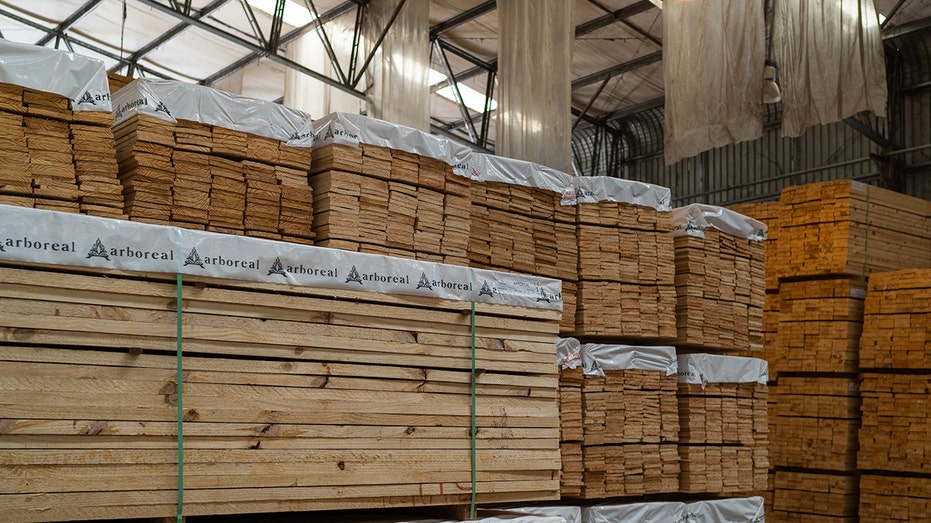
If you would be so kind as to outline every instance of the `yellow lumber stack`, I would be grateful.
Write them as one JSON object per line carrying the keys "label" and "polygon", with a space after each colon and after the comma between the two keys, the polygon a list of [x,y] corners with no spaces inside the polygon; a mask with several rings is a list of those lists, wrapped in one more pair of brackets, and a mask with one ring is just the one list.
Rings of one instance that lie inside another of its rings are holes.
{"label": "yellow lumber stack", "polygon": [[840,279],[785,281],[780,287],[779,297],[780,307],[776,344],[779,348],[776,365],[781,372],[811,372],[856,373],[859,365],[859,342],[863,321],[863,301],[865,297],[865,283],[856,280]]}
{"label": "yellow lumber stack", "polygon": [[[674,241],[677,302],[676,312],[677,328],[676,346],[698,347],[703,350],[757,352],[762,350],[763,311],[765,290],[764,273],[764,250],[765,226],[761,223],[723,208],[696,204],[674,210],[676,236]],[[727,222],[715,218],[722,213]]]}
{"label": "yellow lumber stack", "polygon": [[72,100],[62,95],[0,82],[0,199],[0,204],[13,205],[123,219],[121,187],[118,180],[113,134],[110,128],[113,120],[111,111],[72,111]]}
{"label": "yellow lumber stack", "polygon": [[309,183],[314,189],[314,227],[318,245],[348,250],[463,265],[468,265],[467,249],[470,230],[469,203],[469,179],[454,174],[451,166],[438,159],[391,148],[362,143],[357,147],[331,143],[316,150]]}
{"label": "yellow lumber stack", "polygon": [[815,472],[777,471],[775,477],[774,512],[767,515],[767,521],[794,523],[810,522],[819,523],[854,523],[858,521],[858,487],[856,475],[840,476]]}
{"label": "yellow lumber stack", "polygon": [[931,258],[931,202],[849,180],[841,180],[786,188],[781,197],[784,219],[780,224],[775,270],[778,278],[824,275],[842,275],[862,277],[871,273],[928,265]]}
{"label": "yellow lumber stack", "polygon": [[860,469],[866,471],[861,478],[861,521],[912,521],[926,517],[931,509],[931,409],[928,402],[928,392],[931,381],[931,267],[871,274],[866,300],[863,335],[861,339],[862,395],[862,423],[859,435],[860,448],[858,462]]}
{"label": "yellow lumber stack", "polygon": [[856,471],[857,449],[857,433],[860,415],[860,399],[857,379],[849,377],[802,377],[782,376],[775,388],[774,429],[771,446],[772,464],[777,467],[790,467],[836,471],[842,473]]}
{"label": "yellow lumber stack", "polygon": [[[182,312],[183,397],[176,395],[176,284],[112,273],[76,274],[47,269],[1,268],[0,287],[0,502],[7,521],[175,517],[178,482],[177,402],[184,401],[184,515],[194,515],[457,504],[469,503],[470,489],[470,313],[461,301],[185,277]],[[477,498],[480,503],[557,499],[560,461],[556,369],[553,363],[559,311],[478,303],[475,322],[477,381]]]}
{"label": "yellow lumber stack", "polygon": [[682,493],[744,494],[749,493],[761,493],[767,489],[769,461],[768,456],[769,434],[767,404],[766,366],[764,361],[750,358],[701,354],[679,355],[678,409],[680,422],[679,447],[680,467],[679,488]]}
{"label": "yellow lumber stack", "polygon": [[777,242],[779,235],[781,217],[784,211],[781,201],[771,201],[734,205],[729,207],[729,209],[740,214],[750,217],[763,223],[767,226],[767,236],[764,241],[765,261],[765,286],[767,293],[779,292],[779,283],[776,268],[778,263]]}
{"label": "yellow lumber stack", "polygon": [[[671,210],[663,203],[669,189],[623,180],[599,177],[587,177],[575,182],[608,188],[603,195],[580,188],[581,193],[576,206],[578,249],[578,273],[577,310],[573,335],[583,337],[610,337],[611,341],[672,339],[676,336],[675,302],[675,258],[672,233],[673,228]],[[623,198],[625,184],[645,186],[662,195],[649,202],[642,202],[633,197]],[[612,188],[619,196],[612,198]],[[593,194],[587,200],[585,194]]]}
{"label": "yellow lumber stack", "polygon": [[471,232],[468,248],[469,265],[476,267],[512,271],[559,279],[563,281],[563,319],[561,331],[565,333],[573,332],[575,326],[578,255],[574,207],[562,204],[563,192],[571,187],[571,178],[566,174],[528,162],[482,154],[474,154],[470,160],[477,177],[471,185]]}

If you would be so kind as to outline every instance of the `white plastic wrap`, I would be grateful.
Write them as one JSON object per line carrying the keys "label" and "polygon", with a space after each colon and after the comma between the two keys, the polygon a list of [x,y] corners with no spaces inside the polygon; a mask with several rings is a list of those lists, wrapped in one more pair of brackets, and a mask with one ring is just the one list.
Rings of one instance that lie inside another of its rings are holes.
{"label": "white plastic wrap", "polygon": [[562,309],[561,282],[552,279],[361,253],[275,241],[28,208],[0,205],[0,260],[161,273],[175,273],[325,288],[337,288],[391,294],[403,294],[558,310]]}
{"label": "white plastic wrap", "polygon": [[71,99],[73,111],[111,111],[111,94],[109,90],[105,65],[102,61],[73,53],[33,45],[14,43],[0,38],[0,82],[18,85],[40,91],[54,93]]}
{"label": "white plastic wrap", "polygon": [[574,20],[574,2],[563,0],[500,0],[496,3],[499,26],[498,37],[498,72],[496,136],[496,151],[503,156],[533,161],[566,172],[572,172],[571,157],[572,128],[571,101],[571,51],[575,33]]}
{"label": "white plastic wrap", "polygon": [[313,125],[309,114],[275,103],[233,94],[203,86],[170,80],[152,79],[136,79],[113,95],[115,126],[135,114],[142,114],[172,122],[178,119],[189,120],[283,141],[292,146],[309,147],[313,144]]}
{"label": "white plastic wrap", "polygon": [[762,76],[765,64],[765,39],[763,1],[722,1],[667,0],[663,2],[663,58],[665,85],[665,162],[669,165],[712,148],[761,137],[763,128],[762,95]]}
{"label": "white plastic wrap", "polygon": [[[368,114],[376,118],[425,131],[430,130],[430,92],[428,80],[428,71],[430,67],[429,13],[431,0],[407,0],[394,21],[366,71]],[[375,43],[389,22],[397,4],[397,0],[373,0],[368,5],[368,12],[364,25],[364,36],[369,47]]]}
{"label": "white plastic wrap", "polygon": [[679,502],[649,502],[645,503],[621,504],[615,505],[599,505],[582,508],[582,523],[683,523],[686,512],[686,504]]}
{"label": "white plastic wrap", "polygon": [[779,81],[782,94],[783,114],[782,134],[792,138],[800,135],[810,126],[838,121],[868,109],[881,118],[886,114],[887,87],[883,43],[873,0],[780,0],[776,5],[773,35],[774,54],[779,68]]}
{"label": "white plastic wrap", "polygon": [[768,383],[768,364],[766,360],[755,358],[698,353],[678,355],[678,383],[699,384],[704,388],[707,383],[757,383],[764,384]]}
{"label": "white plastic wrap", "polygon": [[361,143],[390,148],[437,159],[453,166],[466,163],[472,153],[471,149],[453,142],[412,128],[357,114],[343,113],[332,113],[314,121],[315,131],[314,147],[318,148],[330,144],[338,144],[356,147]]}
{"label": "white plastic wrap", "polygon": [[581,353],[582,347],[580,341],[574,338],[558,338],[557,345],[557,364],[564,369],[574,369],[584,364]]}
{"label": "white plastic wrap", "polygon": [[499,156],[480,153],[473,153],[469,161],[468,166],[471,177],[476,180],[486,182],[500,182],[543,189],[563,194],[574,191],[572,176],[560,171],[532,162]]}
{"label": "white plastic wrap", "polygon": [[654,208],[659,211],[671,211],[671,189],[647,183],[602,176],[584,176],[573,178],[573,185],[575,191],[566,193],[562,201],[562,205],[574,205],[584,203],[595,203],[603,201],[632,204]]}
{"label": "white plastic wrap", "polygon": [[639,346],[604,344],[584,344],[581,348],[581,352],[585,374],[591,375],[604,376],[604,371],[636,369],[649,371],[664,372],[667,376],[678,373],[678,366],[675,348],[670,346]]}
{"label": "white plastic wrap", "polygon": [[500,515],[465,521],[436,519],[396,520],[381,520],[369,522],[370,523],[572,523],[559,516],[524,515],[516,514],[500,514]]}
{"label": "white plastic wrap", "polygon": [[768,230],[766,225],[761,222],[723,207],[704,204],[692,204],[672,210],[674,227],[673,235],[677,237],[687,235],[704,238],[704,228],[712,227],[722,232],[741,238],[757,241],[762,241],[766,239]]}
{"label": "white plastic wrap", "polygon": [[686,523],[765,523],[764,504],[764,498],[760,497],[725,499],[693,502],[686,505]]}
{"label": "white plastic wrap", "polygon": [[523,514],[541,517],[556,518],[561,518],[567,523],[582,523],[582,509],[578,506],[523,506],[519,507],[508,507],[501,509],[505,512]]}

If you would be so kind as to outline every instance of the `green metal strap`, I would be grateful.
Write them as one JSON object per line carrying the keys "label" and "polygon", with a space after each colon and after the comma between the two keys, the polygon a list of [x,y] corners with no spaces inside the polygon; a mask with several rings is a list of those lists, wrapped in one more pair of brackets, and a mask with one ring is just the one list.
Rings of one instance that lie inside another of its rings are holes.
{"label": "green metal strap", "polygon": [[471,490],[470,513],[470,519],[476,519],[476,491],[477,487],[476,454],[476,434],[477,430],[476,423],[476,331],[475,324],[476,308],[475,301],[471,301],[471,308],[470,324],[471,372],[471,422],[470,426],[471,446]]}
{"label": "green metal strap", "polygon": [[183,289],[182,285],[183,277],[179,270],[176,275],[176,384],[177,406],[178,460],[178,484],[177,507],[177,522],[182,523],[183,517],[184,475],[183,417],[183,410],[182,381],[183,377],[182,366],[182,319]]}

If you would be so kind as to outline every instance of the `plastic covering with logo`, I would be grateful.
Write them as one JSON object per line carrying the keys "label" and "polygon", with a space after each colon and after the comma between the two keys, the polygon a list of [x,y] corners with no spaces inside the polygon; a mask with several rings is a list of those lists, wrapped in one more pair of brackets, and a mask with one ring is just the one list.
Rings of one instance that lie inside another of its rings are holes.
{"label": "plastic covering with logo", "polygon": [[479,519],[463,521],[438,519],[421,519],[399,520],[391,519],[368,521],[365,523],[572,523],[562,517],[554,515],[538,515],[508,514],[500,513],[494,516],[484,517]]}
{"label": "plastic covering with logo", "polygon": [[764,504],[764,498],[756,496],[754,497],[725,499],[691,502],[686,507],[686,523],[765,523]]}
{"label": "plastic covering with logo", "polygon": [[625,523],[629,522],[646,523],[684,523],[686,513],[686,504],[681,502],[649,502],[645,503],[619,504],[605,504],[582,508],[582,523]]}
{"label": "plastic covering with logo", "polygon": [[558,338],[557,345],[557,363],[561,369],[574,369],[582,365],[583,361],[581,353],[581,345],[578,339],[572,338]]}
{"label": "plastic covering with logo", "polygon": [[416,129],[361,115],[338,112],[332,113],[314,121],[315,133],[314,147],[318,148],[331,144],[337,144],[358,147],[360,143],[389,148],[438,159],[454,167],[458,174],[466,175],[461,171],[472,153],[471,149],[446,139],[434,136]]}
{"label": "plastic covering with logo", "polygon": [[767,226],[761,222],[723,207],[704,204],[691,204],[673,210],[674,236],[682,236],[687,235],[704,238],[704,229],[711,227],[730,235],[756,241],[764,241],[767,236]]}
{"label": "plastic covering with logo", "polygon": [[348,289],[390,294],[405,294],[557,310],[562,309],[561,282],[553,279],[310,246],[284,242],[35,209],[0,205],[0,223],[4,224],[0,237],[0,260],[161,273],[176,273],[326,288]]}
{"label": "plastic covering with logo", "polygon": [[573,191],[567,191],[563,196],[562,205],[574,205],[584,203],[597,203],[603,201],[632,204],[654,208],[659,211],[671,211],[671,189],[647,183],[602,176],[583,176],[573,178],[572,183]]}
{"label": "plastic covering with logo", "polygon": [[152,79],[136,79],[113,95],[113,105],[116,125],[135,114],[141,114],[172,122],[183,119],[274,139],[296,147],[310,147],[313,143],[313,126],[310,114],[271,102],[237,95],[211,88],[172,80]]}
{"label": "plastic covering with logo", "polygon": [[[483,516],[499,515],[507,515],[511,513],[550,518],[561,518],[567,523],[582,523],[582,509],[578,506],[563,506],[550,505],[546,506],[529,506],[503,507],[499,509],[491,510],[480,510],[479,514]],[[511,517],[517,517],[512,515]]]}
{"label": "plastic covering with logo", "polygon": [[72,99],[72,110],[77,111],[111,111],[111,95],[109,89],[105,64],[100,60],[69,52],[38,46],[15,43],[0,39],[0,82],[16,85],[40,91],[57,94]]}
{"label": "plastic covering with logo", "polygon": [[678,379],[679,383],[699,384],[703,387],[709,383],[757,383],[764,384],[768,383],[768,364],[766,360],[755,358],[698,353],[678,355]]}
{"label": "plastic covering with logo", "polygon": [[481,153],[473,153],[469,162],[469,176],[476,180],[486,182],[500,182],[553,191],[562,195],[574,190],[572,181],[573,177],[560,171],[532,162]]}
{"label": "plastic covering with logo", "polygon": [[638,346],[607,344],[585,344],[580,347],[584,373],[588,375],[604,376],[604,371],[635,369],[660,372],[664,372],[666,376],[676,374],[678,370],[675,348],[670,346]]}

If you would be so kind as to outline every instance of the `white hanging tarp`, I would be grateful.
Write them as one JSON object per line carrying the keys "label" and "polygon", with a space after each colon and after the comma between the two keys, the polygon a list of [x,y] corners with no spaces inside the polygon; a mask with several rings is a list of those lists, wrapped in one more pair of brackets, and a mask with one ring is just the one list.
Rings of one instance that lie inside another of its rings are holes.
{"label": "white hanging tarp", "polygon": [[765,40],[763,2],[742,0],[665,0],[663,4],[663,56],[665,87],[665,163],[669,165],[715,147],[762,137],[762,78],[765,62]]}
{"label": "white hanging tarp", "polygon": [[686,505],[686,523],[765,523],[764,504],[764,498],[757,496],[756,497],[723,499],[693,502]]}
{"label": "white hanging tarp", "polygon": [[275,103],[233,94],[203,86],[171,80],[151,79],[136,79],[113,95],[115,126],[138,113],[172,122],[179,119],[194,121],[282,141],[292,146],[309,147],[313,144],[313,128],[310,114]]}
{"label": "white hanging tarp", "polygon": [[[393,122],[424,131],[429,131],[430,113],[430,93],[428,79],[430,64],[429,18],[430,0],[406,0],[373,57],[366,72],[368,85],[366,90],[369,109],[368,113],[376,118]],[[370,52],[385,28],[389,24],[398,4],[397,0],[373,0],[367,4],[368,11],[364,27],[365,42]]]}
{"label": "white hanging tarp", "polygon": [[675,348],[670,346],[638,346],[607,344],[584,344],[581,348],[581,353],[585,374],[600,376],[605,376],[604,371],[624,370],[633,369],[659,372],[663,372],[667,376],[678,373],[678,365]]}
{"label": "white hanging tarp", "polygon": [[775,57],[778,65],[783,107],[783,136],[798,137],[811,125],[835,122],[868,109],[878,116],[885,116],[887,95],[885,63],[882,39],[873,0],[779,0],[776,4],[773,39]]}
{"label": "white hanging tarp", "polygon": [[[336,87],[325,83],[302,72],[289,67],[285,69],[283,105],[304,111],[312,115],[323,115],[338,111],[342,112],[359,113],[365,109],[365,100]],[[316,30],[297,37],[284,48],[287,58],[312,70],[317,71],[330,78],[339,79],[338,69],[329,56],[320,35]],[[347,67],[351,53],[353,37],[354,17],[350,15],[337,18],[327,23],[324,30],[341,69]]]}
{"label": "white hanging tarp", "polygon": [[331,144],[337,144],[358,147],[360,143],[390,148],[437,159],[455,167],[463,168],[472,154],[471,149],[446,139],[435,136],[413,128],[362,115],[347,113],[332,113],[314,121],[315,134],[314,149]]}
{"label": "white hanging tarp", "polygon": [[759,221],[723,207],[704,204],[692,204],[672,210],[674,228],[673,235],[677,237],[686,235],[704,238],[704,229],[711,227],[727,234],[741,238],[757,241],[762,241],[766,239],[768,230],[766,225]]}
{"label": "white hanging tarp", "polygon": [[643,182],[603,176],[581,176],[572,178],[575,191],[565,194],[561,204],[566,205],[573,205],[583,203],[595,203],[603,201],[632,204],[654,208],[659,211],[671,211],[671,189]]}
{"label": "white hanging tarp", "polygon": [[686,504],[681,502],[648,502],[646,503],[616,504],[606,504],[583,508],[583,523],[680,523],[684,521]]}
{"label": "white hanging tarp", "polygon": [[678,355],[678,383],[699,384],[704,388],[707,383],[755,383],[766,384],[768,380],[768,365],[766,360],[754,358],[697,353],[697,354]]}
{"label": "white hanging tarp", "polygon": [[572,124],[571,107],[571,50],[575,32],[573,10],[575,2],[563,0],[497,0],[497,11],[499,23],[498,61],[498,102],[496,132],[496,152],[503,156],[531,161],[566,172],[572,172],[571,157]]}
{"label": "white hanging tarp", "polygon": [[560,281],[546,278],[288,243],[276,241],[29,208],[0,205],[0,260],[155,273],[175,273],[312,287],[348,289],[389,294],[402,294],[560,310],[562,306]]}
{"label": "white hanging tarp", "polygon": [[108,84],[105,64],[100,60],[73,53],[33,45],[14,43],[0,38],[0,82],[11,84],[60,95],[72,100],[72,110],[77,111],[111,111],[111,95]]}

